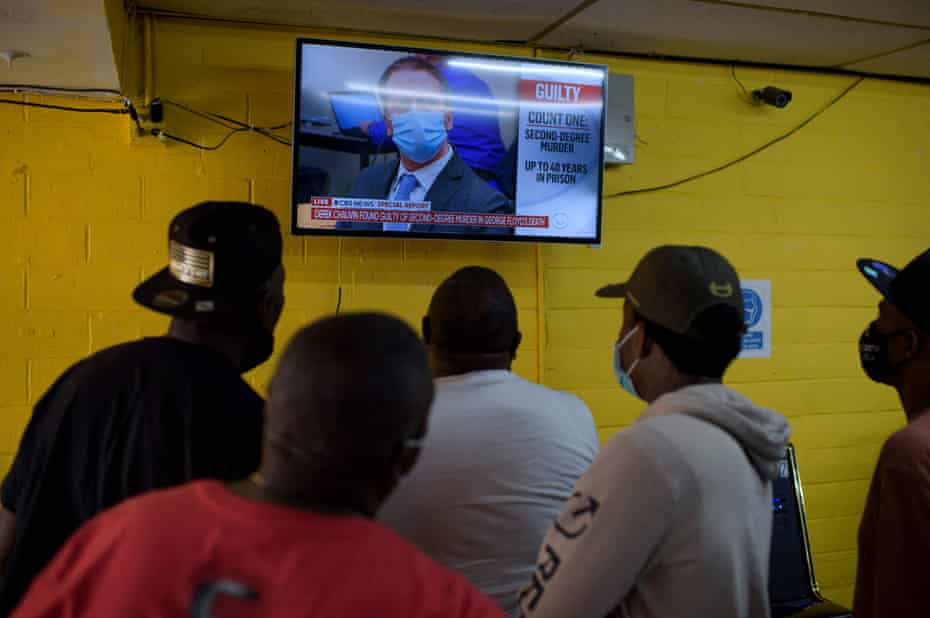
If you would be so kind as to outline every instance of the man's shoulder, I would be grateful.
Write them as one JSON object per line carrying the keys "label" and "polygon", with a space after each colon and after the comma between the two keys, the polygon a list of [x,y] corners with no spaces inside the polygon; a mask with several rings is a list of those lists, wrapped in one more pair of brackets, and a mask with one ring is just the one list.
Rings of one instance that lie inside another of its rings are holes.
{"label": "man's shoulder", "polygon": [[493,188],[472,170],[461,158],[456,155],[449,164],[457,174],[461,174],[462,178],[463,187],[467,192],[470,199],[487,206],[497,207],[499,205],[505,205],[510,202],[501,192]]}
{"label": "man's shoulder", "polygon": [[372,566],[379,562],[383,566],[389,566],[393,569],[398,567],[410,577],[417,577],[427,579],[456,580],[458,575],[429,556],[412,542],[384,524],[376,521],[359,522],[363,527],[358,527],[358,533],[354,536],[358,541],[364,543],[365,547],[375,555],[384,559],[372,561]]}
{"label": "man's shoulder", "polygon": [[[469,392],[476,393],[483,389],[487,397],[498,399],[508,408],[523,410],[535,416],[545,416],[552,412],[559,418],[579,418],[590,422],[591,414],[589,408],[580,398],[571,393],[554,389],[528,380],[514,373],[500,371],[501,376],[482,382],[468,384],[452,387],[441,381],[437,383],[437,401],[441,401],[447,397],[452,397],[453,389],[458,392],[457,399],[463,399],[463,403],[467,404],[470,398]],[[465,376],[480,376],[482,372],[477,372]]]}
{"label": "man's shoulder", "polygon": [[626,487],[632,483],[649,487],[652,496],[663,495],[669,500],[676,500],[697,486],[695,476],[688,463],[674,443],[664,436],[662,430],[645,421],[639,421],[613,435],[606,443],[602,444],[595,459],[576,484],[576,490],[604,497],[610,494],[613,487]]}
{"label": "man's shoulder", "polygon": [[162,347],[162,341],[167,338],[161,337],[145,338],[117,344],[98,350],[76,363],[74,367],[83,369],[106,365],[113,362],[119,362],[131,358],[155,355],[157,349]]}
{"label": "man's shoulder", "polygon": [[894,468],[902,471],[907,470],[927,475],[930,483],[930,412],[927,412],[893,434],[886,442],[883,447],[880,459],[880,466],[887,468]]}
{"label": "man's shoulder", "polygon": [[[102,350],[77,363],[72,370],[81,379],[106,378],[113,376],[139,373],[143,377],[162,380],[169,376],[178,380],[197,383],[205,373],[245,384],[231,362],[218,353],[204,346],[190,343],[169,337],[150,337],[113,346]],[[122,386],[118,381],[113,386]]]}
{"label": "man's shoulder", "polygon": [[[218,353],[204,346],[188,343],[167,337],[154,337],[121,344],[102,350],[75,364],[60,377],[53,387],[55,394],[47,402],[66,400],[98,400],[102,388],[111,395],[105,399],[113,405],[126,405],[126,399],[114,396],[118,393],[145,394],[133,399],[152,407],[159,400],[172,401],[182,392],[187,399],[208,396],[217,402],[235,402],[237,410],[253,408],[260,413],[264,401],[243,379],[232,363]],[[95,405],[94,409],[104,409],[109,406]]]}
{"label": "man's shoulder", "polygon": [[[405,585],[428,596],[417,603],[422,608],[431,608],[415,615],[421,616],[434,616],[433,612],[442,609],[444,616],[467,618],[503,618],[503,614],[496,604],[483,594],[461,574],[439,563],[414,545],[383,525],[373,524],[381,529],[380,540],[384,548],[389,548],[390,552],[383,552],[374,547],[370,548],[380,555],[387,557],[395,576],[403,579]],[[403,566],[397,570],[399,560]]]}
{"label": "man's shoulder", "polygon": [[524,395],[534,407],[538,404],[551,408],[578,414],[583,414],[590,418],[590,411],[587,405],[579,397],[572,393],[554,389],[515,375],[512,386],[515,391]]}
{"label": "man's shoulder", "polygon": [[168,514],[182,512],[190,512],[194,506],[206,503],[204,497],[207,491],[222,488],[222,482],[214,480],[197,480],[171,487],[155,489],[129,498],[119,505],[116,509],[125,509],[123,515],[128,518],[153,517],[164,521]]}
{"label": "man's shoulder", "polygon": [[149,562],[145,567],[157,571],[157,561],[175,561],[192,558],[189,554],[206,532],[215,530],[215,525],[200,496],[202,481],[174,487],[154,490],[127,499],[95,515],[77,529],[60,551],[56,563],[58,569],[70,570],[80,563],[99,571],[104,581],[114,573],[108,568],[107,563],[140,560]]}
{"label": "man's shoulder", "polygon": [[604,460],[603,464],[608,470],[626,462],[636,467],[649,466],[658,472],[672,476],[679,476],[674,471],[692,470],[687,450],[682,443],[688,439],[689,431],[700,428],[698,420],[682,415],[669,415],[639,420],[615,434],[600,450],[599,460]]}
{"label": "man's shoulder", "polygon": [[623,428],[612,436],[603,446],[600,453],[602,458],[620,458],[630,451],[643,451],[647,457],[652,457],[658,447],[666,448],[670,446],[670,442],[663,434],[663,430],[649,419],[636,421],[632,425]]}
{"label": "man's shoulder", "polygon": [[398,165],[396,161],[392,161],[370,165],[362,169],[356,177],[352,185],[351,194],[352,197],[362,198],[383,199],[387,197],[386,192],[389,180],[394,176]]}
{"label": "man's shoulder", "polygon": [[395,175],[398,163],[395,161],[386,161],[388,162],[376,163],[365,167],[358,173],[358,178],[369,178],[376,177],[380,178],[389,175]]}
{"label": "man's shoulder", "polygon": [[188,356],[201,354],[201,346],[185,343],[173,338],[163,336],[161,337],[148,337],[128,342],[117,344],[100,350],[84,359],[74,366],[85,370],[113,365],[118,366],[123,366],[127,363],[156,359]]}
{"label": "man's shoulder", "polygon": [[165,337],[142,339],[115,345],[102,349],[76,362],[61,374],[55,384],[57,388],[80,387],[97,388],[98,383],[106,383],[110,392],[121,387],[126,383],[119,377],[135,371],[138,366],[154,364],[164,357],[166,366],[172,366],[171,358],[174,351]]}
{"label": "man's shoulder", "polygon": [[99,536],[111,537],[121,537],[135,530],[141,530],[148,536],[157,536],[167,534],[175,535],[181,530],[205,520],[197,515],[198,506],[201,502],[200,492],[206,481],[199,481],[168,488],[157,489],[130,497],[110,508],[102,511],[89,520],[79,531],[85,542],[91,542]]}

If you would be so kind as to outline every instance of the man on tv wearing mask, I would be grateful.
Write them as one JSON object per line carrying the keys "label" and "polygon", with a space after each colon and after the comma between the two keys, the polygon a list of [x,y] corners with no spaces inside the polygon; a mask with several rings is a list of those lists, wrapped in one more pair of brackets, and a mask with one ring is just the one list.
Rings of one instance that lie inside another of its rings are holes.
{"label": "man on tv wearing mask", "polygon": [[[496,172],[508,152],[501,139],[500,109],[488,84],[468,68],[449,62],[450,56],[430,54],[418,54],[416,56],[435,66],[447,83],[449,94],[468,103],[456,106],[453,126],[448,131],[448,137],[457,154],[473,171],[494,188],[501,189]],[[372,122],[363,122],[359,128],[379,150],[393,144],[384,120]]]}
{"label": "man on tv wearing mask", "polygon": [[739,277],[726,258],[704,247],[664,246],[647,253],[626,283],[609,285],[597,291],[599,297],[624,299],[622,327],[613,348],[613,366],[621,388],[649,404],[635,424],[610,440],[575,486],[575,491],[543,542],[535,574],[519,597],[526,618],[587,617],[763,618],[770,615],[768,592],[769,556],[773,522],[772,484],[786,451],[790,430],[783,415],[756,406],[720,381],[740,350],[745,321]]}
{"label": "man on tv wearing mask", "polygon": [[0,616],[9,614],[30,582],[79,526],[101,511],[139,493],[181,484],[199,478],[238,480],[256,471],[260,460],[264,402],[239,375],[266,361],[273,349],[273,331],[283,308],[282,238],[275,215],[261,207],[243,203],[206,202],[179,213],[169,225],[170,265],[137,287],[133,296],[141,306],[173,317],[167,336],[147,338],[102,350],[68,369],[37,403],[0,496]]}
{"label": "man on tv wearing mask", "polygon": [[[415,55],[396,60],[383,73],[379,81],[380,100],[387,129],[399,153],[398,159],[392,162],[369,166],[361,171],[351,190],[351,197],[395,200],[399,202],[429,202],[431,211],[477,214],[514,214],[513,204],[501,193],[488,185],[456,154],[448,139],[448,131],[453,127],[453,116],[448,104],[448,86],[444,77],[434,65]],[[336,228],[368,231],[500,235],[513,234],[512,226],[414,224],[395,222],[376,223],[340,222]]]}
{"label": "man on tv wearing mask", "polygon": [[858,260],[859,269],[884,297],[878,307],[878,318],[870,324],[860,339],[859,349],[862,366],[869,379],[896,388],[907,418],[907,426],[890,437],[882,449],[873,478],[859,532],[858,568],[854,604],[856,618],[914,618],[930,616],[930,567],[926,564],[930,550],[930,253],[928,249],[900,271],[885,263],[869,259]]}

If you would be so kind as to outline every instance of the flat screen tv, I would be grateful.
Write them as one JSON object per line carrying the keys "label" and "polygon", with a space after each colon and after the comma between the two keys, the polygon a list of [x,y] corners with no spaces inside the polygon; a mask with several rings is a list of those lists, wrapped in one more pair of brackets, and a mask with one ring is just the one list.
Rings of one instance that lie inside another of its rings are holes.
{"label": "flat screen tv", "polygon": [[292,192],[292,233],[312,235],[599,243],[601,231],[601,199],[607,70],[604,66],[535,59],[302,39],[297,42]]}

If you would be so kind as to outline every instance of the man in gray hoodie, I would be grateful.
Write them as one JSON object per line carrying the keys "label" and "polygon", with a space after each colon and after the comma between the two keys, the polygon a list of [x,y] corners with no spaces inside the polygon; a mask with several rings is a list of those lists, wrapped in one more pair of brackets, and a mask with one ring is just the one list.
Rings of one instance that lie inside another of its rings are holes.
{"label": "man in gray hoodie", "polygon": [[740,350],[744,330],[742,293],[737,273],[725,258],[708,248],[667,246],[652,250],[642,259],[628,282],[598,289],[598,297],[625,299],[622,327],[614,347],[614,369],[621,388],[650,404],[635,424],[608,442],[577,484],[573,495],[543,541],[533,579],[520,594],[520,605],[527,618],[655,618],[767,618],[770,614],[768,594],[769,555],[772,530],[772,487],[791,432],[783,415],[756,406],[720,382],[725,371]]}

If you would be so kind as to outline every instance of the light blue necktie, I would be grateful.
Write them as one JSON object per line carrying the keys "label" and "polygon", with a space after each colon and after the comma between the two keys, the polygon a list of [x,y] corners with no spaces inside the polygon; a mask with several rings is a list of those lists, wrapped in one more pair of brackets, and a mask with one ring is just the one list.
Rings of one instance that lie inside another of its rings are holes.
{"label": "light blue necktie", "polygon": [[[412,192],[419,184],[417,177],[412,174],[403,174],[400,178],[397,190],[393,198],[396,201],[408,201]],[[404,232],[410,230],[410,224],[402,223],[391,223],[385,222],[383,225],[383,231],[400,231]]]}

